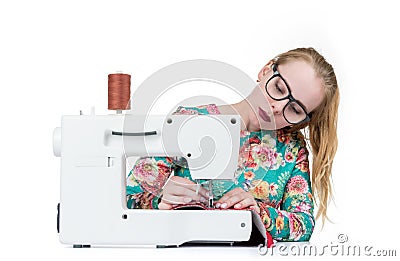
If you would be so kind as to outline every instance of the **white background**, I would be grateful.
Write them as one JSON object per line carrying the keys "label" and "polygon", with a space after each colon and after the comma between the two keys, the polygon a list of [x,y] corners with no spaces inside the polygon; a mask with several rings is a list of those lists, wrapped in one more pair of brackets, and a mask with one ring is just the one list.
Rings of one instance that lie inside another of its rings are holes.
{"label": "white background", "polygon": [[[132,91],[154,72],[173,63],[190,59],[211,59],[225,62],[239,68],[255,79],[261,67],[277,54],[298,47],[313,47],[319,51],[333,64],[340,85],[341,97],[339,127],[339,148],[335,160],[333,178],[336,203],[330,205],[329,215],[335,223],[327,223],[322,231],[320,219],[311,241],[315,244],[335,243],[340,232],[347,235],[351,245],[370,245],[377,249],[395,249],[399,231],[397,211],[398,207],[399,163],[398,113],[399,41],[398,34],[399,14],[394,1],[206,1],[39,1],[1,1],[0,6],[0,39],[1,173],[0,188],[1,212],[0,217],[1,259],[52,258],[66,260],[150,258],[156,255],[162,258],[269,258],[259,256],[256,249],[209,248],[164,250],[132,248],[125,249],[72,249],[59,243],[56,231],[56,206],[59,201],[59,159],[52,155],[52,130],[60,124],[61,115],[86,113],[95,105],[97,113],[107,114],[107,74],[121,70],[132,75]],[[211,90],[209,95],[224,95]]]}

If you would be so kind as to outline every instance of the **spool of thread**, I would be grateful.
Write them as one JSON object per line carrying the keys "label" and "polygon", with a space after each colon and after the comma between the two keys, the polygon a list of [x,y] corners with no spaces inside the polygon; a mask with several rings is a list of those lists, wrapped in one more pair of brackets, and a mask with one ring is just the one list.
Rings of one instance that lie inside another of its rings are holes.
{"label": "spool of thread", "polygon": [[108,74],[108,110],[116,110],[118,111],[123,110],[130,110],[130,95],[131,75],[127,74],[119,73],[113,74]]}

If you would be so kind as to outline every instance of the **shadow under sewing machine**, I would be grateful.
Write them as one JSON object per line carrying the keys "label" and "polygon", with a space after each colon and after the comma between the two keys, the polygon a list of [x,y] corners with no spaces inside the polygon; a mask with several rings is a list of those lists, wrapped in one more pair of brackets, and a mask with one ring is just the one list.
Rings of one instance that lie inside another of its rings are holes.
{"label": "shadow under sewing machine", "polygon": [[60,240],[63,244],[70,244],[76,247],[87,247],[93,245],[137,245],[178,246],[187,242],[222,243],[244,242],[249,240],[252,230],[252,219],[253,211],[241,210],[166,210],[128,209],[126,199],[126,159],[131,156],[176,156],[185,158],[193,179],[225,179],[234,180],[237,168],[240,139],[240,124],[241,120],[239,115],[142,115],[124,114],[119,108],[116,114],[104,115],[95,115],[94,110],[88,115],[62,116],[61,126],[55,129],[53,135],[53,149],[55,156],[61,157],[60,196],[57,224]]}

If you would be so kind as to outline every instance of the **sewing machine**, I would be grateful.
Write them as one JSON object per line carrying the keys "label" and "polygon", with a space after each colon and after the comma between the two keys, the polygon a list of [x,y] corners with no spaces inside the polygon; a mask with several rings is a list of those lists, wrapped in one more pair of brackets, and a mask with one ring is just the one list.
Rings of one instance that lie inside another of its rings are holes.
{"label": "sewing machine", "polygon": [[60,203],[58,207],[58,226],[60,242],[78,247],[89,247],[93,245],[137,245],[178,246],[186,242],[237,242],[249,240],[252,228],[252,211],[240,210],[166,210],[128,209],[126,201],[126,159],[131,156],[180,156],[186,159],[193,179],[233,179],[237,168],[240,136],[240,115],[132,115],[119,112],[108,115],[95,115],[94,108],[89,115],[62,116],[61,126],[55,129],[53,135],[53,146],[54,156],[61,157],[60,196]]}

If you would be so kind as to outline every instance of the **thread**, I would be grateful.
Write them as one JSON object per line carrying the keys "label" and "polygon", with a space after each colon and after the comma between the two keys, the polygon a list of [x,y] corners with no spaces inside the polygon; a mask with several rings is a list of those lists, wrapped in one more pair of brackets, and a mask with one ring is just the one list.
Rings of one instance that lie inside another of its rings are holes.
{"label": "thread", "polygon": [[131,79],[131,75],[127,74],[119,73],[114,74],[108,74],[108,110],[130,110],[130,91]]}

